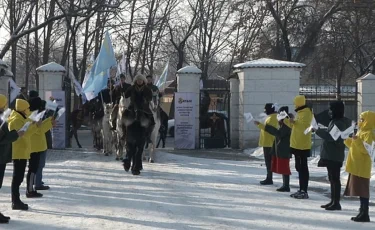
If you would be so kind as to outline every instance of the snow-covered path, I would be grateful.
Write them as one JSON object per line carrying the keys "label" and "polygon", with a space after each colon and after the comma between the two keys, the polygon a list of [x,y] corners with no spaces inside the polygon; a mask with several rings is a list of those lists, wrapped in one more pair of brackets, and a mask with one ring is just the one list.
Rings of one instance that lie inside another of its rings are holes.
{"label": "snow-covered path", "polygon": [[[24,183],[21,192],[22,198],[32,208],[28,211],[12,211],[10,205],[10,197],[11,165],[9,165],[3,187],[0,191],[0,211],[13,217],[9,225],[0,225],[0,229],[194,229],[267,229],[271,230],[292,229],[375,229],[375,223],[361,224],[351,222],[350,217],[357,213],[358,201],[343,200],[344,211],[339,212],[329,212],[321,210],[319,206],[328,200],[323,195],[311,192],[309,200],[293,200],[288,194],[274,192],[281,181],[279,176],[276,177],[274,186],[262,187],[258,185],[258,181],[263,178],[264,170],[260,165],[260,161],[245,162],[241,161],[229,161],[194,158],[159,152],[158,163],[152,165],[145,163],[141,176],[134,176],[124,171],[120,163],[113,160],[113,157],[106,157],[94,153],[79,151],[52,152],[45,173],[45,182],[53,188],[49,191],[42,191],[44,197],[40,199],[27,199],[24,195]],[[326,184],[322,182],[311,182],[312,186],[326,188]],[[291,180],[292,184],[297,185],[295,173]],[[374,211],[371,217],[375,221]]]}

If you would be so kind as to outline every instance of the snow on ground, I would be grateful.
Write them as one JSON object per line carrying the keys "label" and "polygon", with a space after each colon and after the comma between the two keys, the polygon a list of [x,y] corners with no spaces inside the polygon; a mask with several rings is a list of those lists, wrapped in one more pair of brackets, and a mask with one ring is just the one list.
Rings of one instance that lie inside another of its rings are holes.
{"label": "snow on ground", "polygon": [[[264,179],[265,171],[261,160],[241,161],[230,161],[195,158],[159,152],[157,161],[161,163],[149,164],[145,162],[141,176],[134,176],[124,171],[120,163],[113,160],[114,157],[106,157],[93,152],[80,150],[81,151],[50,151],[44,181],[53,188],[49,191],[43,191],[44,197],[40,199],[25,199],[25,184],[21,190],[22,198],[32,208],[28,211],[12,211],[10,203],[10,187],[12,167],[8,166],[3,187],[0,191],[0,210],[13,218],[9,225],[0,225],[0,229],[143,229],[264,229],[268,230],[291,229],[375,229],[375,223],[360,224],[351,222],[350,217],[357,214],[358,201],[344,200],[342,204],[344,210],[340,212],[324,212],[319,206],[329,201],[322,193],[310,192],[310,200],[296,200],[289,197],[289,193],[278,193],[274,191],[281,183],[281,176],[275,176],[275,185],[263,187],[259,185],[259,180]],[[328,187],[326,181],[311,181],[311,188],[324,188]],[[291,183],[295,191],[297,184],[294,171]],[[319,172],[323,175],[324,169],[312,169],[312,176]],[[375,220],[374,211],[370,215]]]}

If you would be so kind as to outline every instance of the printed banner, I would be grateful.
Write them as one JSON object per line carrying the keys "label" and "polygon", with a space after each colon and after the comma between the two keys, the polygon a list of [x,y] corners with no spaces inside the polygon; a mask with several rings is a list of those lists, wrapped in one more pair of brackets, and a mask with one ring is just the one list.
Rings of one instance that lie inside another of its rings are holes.
{"label": "printed banner", "polygon": [[195,128],[196,130],[195,123],[196,118],[195,113],[195,108],[196,104],[195,102],[196,98],[194,93],[175,93],[175,149],[195,149]]}
{"label": "printed banner", "polygon": [[[52,147],[55,149],[64,149],[66,146],[66,139],[65,141],[66,134],[65,136],[66,130],[66,126],[65,119],[66,113],[62,113],[60,120],[56,120],[56,125],[52,130]],[[51,97],[55,100],[58,105],[59,108],[66,107],[65,102],[65,92],[63,91],[46,91],[45,93],[45,97],[46,101],[49,101]]]}

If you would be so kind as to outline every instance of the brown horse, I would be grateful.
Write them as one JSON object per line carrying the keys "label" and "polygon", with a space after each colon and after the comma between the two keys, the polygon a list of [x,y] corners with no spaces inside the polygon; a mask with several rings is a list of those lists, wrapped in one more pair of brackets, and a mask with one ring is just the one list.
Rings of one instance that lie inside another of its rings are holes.
{"label": "brown horse", "polygon": [[79,148],[82,148],[81,144],[79,143],[77,131],[84,125],[88,127],[90,126],[90,108],[90,102],[88,102],[84,104],[79,108],[71,112],[71,125],[72,125],[70,133],[70,138],[74,137]]}

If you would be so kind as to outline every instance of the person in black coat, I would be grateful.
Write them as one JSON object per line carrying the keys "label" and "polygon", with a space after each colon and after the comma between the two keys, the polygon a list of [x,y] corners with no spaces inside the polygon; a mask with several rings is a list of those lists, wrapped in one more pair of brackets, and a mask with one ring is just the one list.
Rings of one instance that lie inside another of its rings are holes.
{"label": "person in black coat", "polygon": [[341,188],[340,173],[343,162],[345,158],[345,149],[344,140],[340,137],[335,141],[330,134],[330,131],[336,126],[340,131],[344,131],[351,126],[352,122],[350,119],[344,117],[344,111],[345,107],[343,101],[335,101],[330,104],[329,112],[331,119],[327,129],[319,129],[315,131],[316,135],[323,139],[323,143],[321,148],[320,159],[318,166],[327,168],[331,191],[331,201],[327,204],[320,207],[330,211],[341,210],[340,200],[341,192]]}
{"label": "person in black coat", "polygon": [[[12,160],[12,142],[16,141],[16,140],[24,134],[24,132],[20,131],[17,132],[16,130],[9,131],[7,122],[2,120],[1,117],[0,118],[0,172],[0,188],[2,187],[4,175],[5,174],[6,164],[11,162]],[[4,111],[7,104],[7,99],[5,95],[0,94],[0,116],[3,114]],[[0,224],[3,223],[8,223],[10,219],[9,217],[5,216],[1,213],[0,214]]]}

